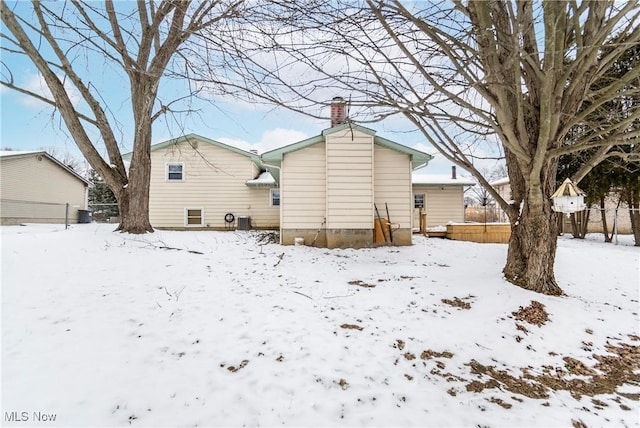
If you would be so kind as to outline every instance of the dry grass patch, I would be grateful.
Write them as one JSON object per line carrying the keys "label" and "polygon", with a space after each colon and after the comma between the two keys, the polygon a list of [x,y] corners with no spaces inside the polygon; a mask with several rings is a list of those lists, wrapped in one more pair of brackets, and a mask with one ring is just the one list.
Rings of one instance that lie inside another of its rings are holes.
{"label": "dry grass patch", "polygon": [[355,324],[345,324],[347,323],[343,324],[340,327],[344,329],[354,329],[359,331],[363,330],[363,327],[360,326]]}
{"label": "dry grass patch", "polygon": [[424,360],[434,358],[447,358],[449,359],[453,357],[452,353],[447,351],[441,352],[437,352],[429,349],[422,352],[420,356],[420,358]]}
{"label": "dry grass patch", "polygon": [[366,288],[372,288],[376,287],[376,285],[367,283],[361,280],[351,280],[353,281],[348,281],[348,284],[353,285],[354,285]]}
{"label": "dry grass patch", "polygon": [[[457,307],[461,309],[470,309],[471,305],[463,300],[455,296],[453,300],[447,299],[440,300],[444,303],[453,307]],[[469,297],[467,297],[463,299],[467,299]]]}
{"label": "dry grass patch", "polygon": [[531,301],[530,305],[526,307],[520,307],[518,311],[512,312],[512,314],[517,320],[524,321],[528,323],[540,326],[544,324],[549,320],[548,315],[545,309],[544,305],[536,301]]}
{"label": "dry grass patch", "polygon": [[640,394],[618,392],[617,388],[625,384],[636,385],[640,384],[640,347],[622,343],[618,346],[607,344],[606,348],[610,355],[592,355],[597,362],[592,369],[580,361],[570,357],[563,357],[565,364],[564,369],[544,366],[542,375],[532,375],[528,369],[522,368],[522,377],[516,377],[510,374],[505,370],[499,370],[492,366],[486,366],[474,360],[467,364],[471,369],[471,373],[480,376],[490,378],[485,383],[475,380],[466,385],[468,391],[479,392],[485,389],[499,388],[531,398],[540,399],[548,398],[548,390],[562,390],[570,392],[574,398],[579,399],[584,395],[591,397],[602,394],[615,394],[631,400],[640,401]]}

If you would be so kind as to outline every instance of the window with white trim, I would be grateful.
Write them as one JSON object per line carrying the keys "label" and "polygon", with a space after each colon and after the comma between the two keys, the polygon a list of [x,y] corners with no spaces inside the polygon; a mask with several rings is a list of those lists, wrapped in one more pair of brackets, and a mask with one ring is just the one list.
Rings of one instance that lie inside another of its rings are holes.
{"label": "window with white trim", "polygon": [[275,207],[276,206],[280,206],[280,190],[278,189],[271,189],[270,194],[270,205]]}
{"label": "window with white trim", "polygon": [[185,226],[203,226],[203,210],[199,208],[185,208]]}
{"label": "window with white trim", "polygon": [[425,194],[414,194],[414,208],[424,208],[425,206]]}
{"label": "window with white trim", "polygon": [[172,163],[166,163],[166,181],[184,181],[184,163],[180,162],[176,162]]}

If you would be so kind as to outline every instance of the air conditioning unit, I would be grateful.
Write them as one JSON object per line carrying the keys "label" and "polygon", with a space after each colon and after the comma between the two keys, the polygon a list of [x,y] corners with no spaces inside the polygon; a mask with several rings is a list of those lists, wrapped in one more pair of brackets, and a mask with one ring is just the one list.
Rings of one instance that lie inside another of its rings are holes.
{"label": "air conditioning unit", "polygon": [[250,230],[251,228],[251,218],[248,216],[239,216],[238,219],[237,230]]}

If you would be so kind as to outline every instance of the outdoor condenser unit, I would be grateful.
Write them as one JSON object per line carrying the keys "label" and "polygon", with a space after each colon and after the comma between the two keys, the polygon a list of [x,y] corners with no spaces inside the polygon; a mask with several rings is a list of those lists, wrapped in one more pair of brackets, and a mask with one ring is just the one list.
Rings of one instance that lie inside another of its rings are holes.
{"label": "outdoor condenser unit", "polygon": [[251,228],[251,218],[248,216],[239,216],[238,219],[237,230],[250,230]]}

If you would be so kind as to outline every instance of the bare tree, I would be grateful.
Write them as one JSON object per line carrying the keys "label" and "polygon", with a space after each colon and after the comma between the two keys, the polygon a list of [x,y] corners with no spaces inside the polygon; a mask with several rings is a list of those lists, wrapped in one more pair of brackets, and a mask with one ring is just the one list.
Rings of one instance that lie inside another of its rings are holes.
{"label": "bare tree", "polygon": [[[407,3],[396,0],[286,2],[273,0],[258,24],[248,25],[233,43],[243,46],[244,58],[234,61],[245,82],[253,79],[253,96],[314,115],[314,106],[334,95],[350,94],[355,121],[375,121],[396,115],[405,116],[444,157],[471,172],[507,214],[513,228],[504,273],[506,280],[527,289],[555,296],[563,292],[555,281],[554,268],[558,229],[550,198],[555,189],[557,158],[564,154],[600,147],[605,154],[614,146],[637,144],[640,131],[631,125],[640,118],[639,107],[630,105],[621,119],[604,122],[592,120],[594,111],[638,88],[628,84],[640,75],[640,68],[631,69],[602,85],[602,79],[629,47],[639,44],[640,36],[638,1],[522,1],[498,0],[423,2]],[[495,144],[493,152],[506,158],[513,200],[502,199],[473,164],[480,148]],[[584,133],[565,137],[580,124]]]}
{"label": "bare tree", "polygon": [[[120,231],[134,233],[153,232],[149,217],[150,147],[154,122],[172,109],[180,99],[161,102],[158,97],[161,80],[169,73],[172,66],[185,66],[188,41],[203,31],[237,15],[243,0],[178,1],[174,0],[115,2],[108,0],[103,3],[79,0],[63,2],[42,2],[34,0],[30,5],[18,2],[11,5],[2,0],[0,12],[2,19],[2,84],[54,107],[83,155],[94,170],[103,178],[116,195],[121,216]],[[114,88],[122,88],[130,94],[124,102],[129,105],[134,126],[130,139],[132,150],[129,168],[125,167],[118,127],[121,119],[112,114],[116,106],[108,105]],[[12,56],[27,57],[38,70],[48,89],[48,94],[34,91],[20,85],[8,60]],[[105,69],[114,70],[117,78],[100,86],[98,77]],[[79,97],[80,103],[74,102],[74,93]],[[101,144],[106,151],[106,156],[101,155]]]}

